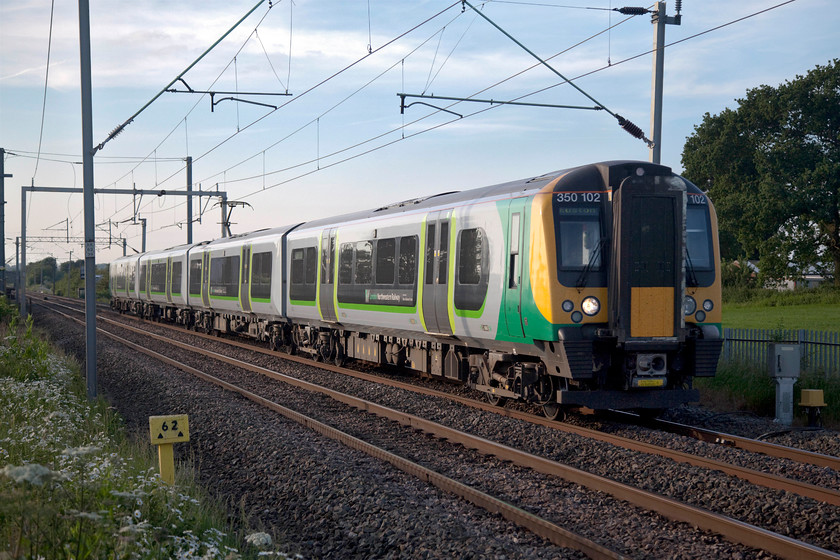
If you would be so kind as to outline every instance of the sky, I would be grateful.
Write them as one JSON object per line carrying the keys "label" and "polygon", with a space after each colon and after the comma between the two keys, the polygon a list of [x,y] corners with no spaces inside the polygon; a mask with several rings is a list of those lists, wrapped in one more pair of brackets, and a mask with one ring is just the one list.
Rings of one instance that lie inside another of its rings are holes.
{"label": "sky", "polygon": [[[626,16],[610,9],[628,5],[612,0],[470,0],[487,18],[550,65],[546,67],[467,5],[444,0],[270,0],[136,0],[101,0],[90,3],[94,146],[104,143],[94,156],[94,188],[185,191],[187,157],[192,157],[193,190],[222,191],[239,204],[230,214],[233,234],[352,212],[435,193],[486,186],[589,163],[617,159],[649,160],[649,147],[620,128],[612,115],[622,115],[650,137],[653,27],[650,15]],[[706,115],[735,107],[749,88],[778,85],[840,56],[840,4],[834,0],[683,0],[680,25],[666,25],[661,163],[680,172],[683,144]],[[15,239],[21,235],[21,187],[83,187],[78,6],[75,1],[5,0],[0,5],[0,146],[5,152],[5,229],[7,262],[15,263]],[[187,242],[185,196],[95,195],[98,264],[122,256],[124,239],[129,254],[142,249],[141,219],[146,219],[148,251]],[[83,244],[66,238],[84,238],[83,195],[36,192],[27,196],[27,262],[54,256],[61,262],[83,257]],[[221,237],[221,210],[216,197],[194,198],[193,241]],[[583,107],[604,106],[606,110],[503,105],[408,98],[401,114],[399,93]],[[135,116],[119,135],[107,141],[111,131]],[[675,15],[676,0],[665,3],[668,16]],[[181,75],[172,92],[159,93]],[[256,5],[254,11],[220,41]]]}

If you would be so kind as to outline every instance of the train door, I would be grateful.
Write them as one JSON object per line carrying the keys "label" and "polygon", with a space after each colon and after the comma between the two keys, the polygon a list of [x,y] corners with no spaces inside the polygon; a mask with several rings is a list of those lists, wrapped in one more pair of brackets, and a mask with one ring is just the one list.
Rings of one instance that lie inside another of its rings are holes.
{"label": "train door", "polygon": [[146,300],[151,300],[151,276],[152,262],[150,259],[145,267],[141,267],[141,272],[143,273],[145,284],[145,289],[144,291]]}
{"label": "train door", "polygon": [[449,318],[448,307],[450,228],[451,210],[429,214],[426,223],[426,238],[423,297],[422,307],[426,330],[434,333],[449,334],[453,333]]}
{"label": "train door", "polygon": [[321,316],[324,321],[336,322],[337,318],[334,295],[335,283],[336,237],[336,228],[331,228],[322,232],[320,247],[318,290],[319,310]]}
{"label": "train door", "polygon": [[619,249],[614,257],[614,268],[619,274],[611,274],[611,301],[618,305],[611,313],[611,323],[619,329],[621,338],[672,338],[678,335],[682,319],[682,271],[683,237],[678,235],[679,227],[684,223],[685,191],[658,186],[654,177],[625,179],[614,197],[614,236],[619,242]]}
{"label": "train door", "polygon": [[251,261],[252,245],[246,245],[241,248],[240,261],[240,277],[239,300],[242,311],[247,313],[251,311],[250,291],[251,271]]}
{"label": "train door", "polygon": [[522,264],[524,255],[525,223],[525,205],[526,197],[510,200],[508,211],[508,228],[507,237],[508,241],[507,274],[505,290],[505,314],[508,333],[511,337],[524,337],[524,333],[521,314]]}
{"label": "train door", "polygon": [[171,282],[172,266],[172,257],[167,257],[165,272],[165,293],[166,301],[171,304],[172,302]]}
{"label": "train door", "polygon": [[201,271],[202,275],[201,292],[203,307],[208,308],[210,307],[209,289],[210,269],[210,255],[209,251],[202,252],[202,267]]}

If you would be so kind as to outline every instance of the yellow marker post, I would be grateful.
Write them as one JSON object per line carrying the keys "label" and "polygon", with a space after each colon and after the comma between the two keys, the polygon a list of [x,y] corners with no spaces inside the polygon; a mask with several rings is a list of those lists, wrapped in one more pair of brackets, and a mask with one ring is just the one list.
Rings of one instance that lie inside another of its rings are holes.
{"label": "yellow marker post", "polygon": [[156,416],[149,417],[151,444],[158,446],[160,475],[163,480],[170,484],[174,484],[174,460],[173,443],[189,441],[189,428],[188,417],[185,413],[180,415]]}

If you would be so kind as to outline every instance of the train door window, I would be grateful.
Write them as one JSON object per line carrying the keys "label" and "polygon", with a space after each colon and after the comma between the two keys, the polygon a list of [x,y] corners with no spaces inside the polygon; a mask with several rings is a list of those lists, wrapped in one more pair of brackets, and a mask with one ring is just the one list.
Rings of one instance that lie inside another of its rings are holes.
{"label": "train door window", "polygon": [[441,221],[440,236],[438,269],[439,267],[438,280],[438,284],[443,285],[447,284],[448,276],[448,266],[449,230],[449,220]]}
{"label": "train door window", "polygon": [[517,288],[520,283],[520,243],[521,213],[515,213],[511,215],[510,232],[509,264],[508,279],[508,288]]}
{"label": "train door window", "polygon": [[305,284],[316,284],[317,270],[317,247],[306,247],[305,268]]}
{"label": "train door window", "polygon": [[202,262],[200,258],[198,259],[194,259],[190,261],[189,272],[189,294],[196,297],[200,296],[201,290],[201,284]]}
{"label": "train door window", "polygon": [[635,197],[632,202],[632,214],[635,218],[631,232],[631,285],[635,287],[661,287],[674,285],[675,235],[674,227],[675,219],[674,199],[666,197]]}
{"label": "train door window", "polygon": [[174,295],[181,295],[182,264],[179,260],[172,263],[170,283],[170,293]]}
{"label": "train door window", "polygon": [[329,237],[329,241],[322,241],[321,258],[320,265],[321,263],[321,284],[333,284],[334,272],[335,262],[334,264],[335,246],[336,238],[334,233]]}
{"label": "train door window", "polygon": [[351,284],[353,276],[352,272],[353,270],[353,253],[354,251],[353,244],[349,243],[345,243],[340,246],[339,269],[339,284]]}
{"label": "train door window", "polygon": [[381,239],[376,241],[376,271],[375,278],[376,284],[389,285],[394,285],[395,281],[396,246],[396,242],[395,238]]}
{"label": "train door window", "polygon": [[128,265],[128,270],[127,275],[128,273],[129,291],[133,292],[135,288],[135,276],[136,266],[133,264]]}
{"label": "train door window", "polygon": [[435,225],[430,223],[427,227],[426,243],[425,266],[425,284],[429,285],[434,284],[434,265],[435,243]]}
{"label": "train door window", "polygon": [[417,240],[416,236],[400,237],[399,269],[398,278],[399,284],[404,285],[410,285],[414,284],[416,276]]}
{"label": "train door window", "polygon": [[372,283],[372,244],[368,241],[356,242],[355,251],[355,266],[354,283],[358,285],[367,285]]}
{"label": "train door window", "polygon": [[251,279],[251,284],[250,293],[252,300],[261,299],[270,300],[271,282],[272,255],[270,251],[253,254],[252,258]]}

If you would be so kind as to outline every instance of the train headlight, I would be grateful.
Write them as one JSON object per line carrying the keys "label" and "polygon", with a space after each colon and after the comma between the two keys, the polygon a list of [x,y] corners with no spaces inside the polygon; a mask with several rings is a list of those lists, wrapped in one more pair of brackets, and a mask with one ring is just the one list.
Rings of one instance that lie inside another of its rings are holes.
{"label": "train headlight", "polygon": [[589,296],[584,299],[581,305],[582,310],[586,315],[591,316],[597,315],[600,310],[600,303],[597,298],[593,296]]}
{"label": "train headlight", "polygon": [[684,299],[684,313],[687,317],[691,315],[696,311],[697,303],[693,297],[687,295]]}
{"label": "train headlight", "polygon": [[715,304],[710,300],[708,299],[703,302],[703,308],[706,312],[710,312],[713,308]]}
{"label": "train headlight", "polygon": [[705,321],[706,317],[706,315],[704,311],[700,310],[695,314],[695,318],[698,323],[701,323]]}
{"label": "train headlight", "polygon": [[570,300],[566,300],[562,302],[562,307],[563,311],[568,312],[569,312],[573,311],[574,307],[574,303]]}

